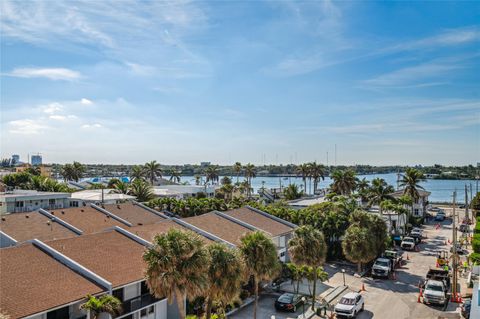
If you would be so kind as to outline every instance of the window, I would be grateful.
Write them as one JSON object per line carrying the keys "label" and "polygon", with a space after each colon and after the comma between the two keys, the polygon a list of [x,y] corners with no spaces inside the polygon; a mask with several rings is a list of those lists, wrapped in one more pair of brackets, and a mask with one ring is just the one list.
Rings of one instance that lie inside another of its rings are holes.
{"label": "window", "polygon": [[68,319],[69,317],[69,307],[67,306],[62,308],[61,308],[47,313],[47,319]]}
{"label": "window", "polygon": [[118,288],[120,289],[113,290],[112,295],[120,300],[120,301],[124,301],[124,297],[123,288]]}
{"label": "window", "polygon": [[79,202],[77,201],[74,201],[70,202],[70,207],[79,207]]}
{"label": "window", "polygon": [[415,215],[419,215],[419,209],[414,209],[414,213]]}
{"label": "window", "polygon": [[49,199],[49,205],[55,205],[55,199]]}
{"label": "window", "polygon": [[17,201],[19,202],[15,202],[15,207],[20,208],[20,207],[24,207],[24,202],[22,201]]}

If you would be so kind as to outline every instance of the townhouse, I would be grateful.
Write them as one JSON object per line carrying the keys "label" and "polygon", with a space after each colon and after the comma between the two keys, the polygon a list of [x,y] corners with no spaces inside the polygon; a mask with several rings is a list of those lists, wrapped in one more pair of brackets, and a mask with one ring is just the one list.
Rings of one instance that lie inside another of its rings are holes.
{"label": "townhouse", "polygon": [[[414,200],[413,205],[413,216],[418,217],[425,217],[427,212],[427,207],[429,203],[428,198],[431,193],[427,191],[423,190],[418,190],[419,195],[418,199]],[[402,197],[404,194],[404,190],[402,189],[397,191],[392,194],[393,197],[398,198]],[[411,205],[405,205],[406,209],[411,209]]]}

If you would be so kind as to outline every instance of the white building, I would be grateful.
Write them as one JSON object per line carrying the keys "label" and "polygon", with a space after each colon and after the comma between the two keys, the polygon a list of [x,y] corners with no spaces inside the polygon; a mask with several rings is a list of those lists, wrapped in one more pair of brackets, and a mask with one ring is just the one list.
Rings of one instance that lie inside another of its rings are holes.
{"label": "white building", "polygon": [[117,193],[112,189],[93,189],[91,190],[85,190],[72,193],[70,201],[70,207],[77,207],[84,206],[88,204],[101,204],[99,203],[108,204],[118,204],[127,201],[135,200],[135,196]]}
{"label": "white building", "polygon": [[[406,214],[398,214],[392,211],[382,211],[382,218],[385,222],[387,227],[387,231],[391,234],[396,233],[404,234],[406,225],[408,222]],[[380,213],[378,207],[373,207],[368,210],[368,212],[380,216]]]}
{"label": "white building", "polygon": [[155,196],[160,197],[171,197],[181,199],[192,197],[196,197],[200,193],[205,193],[207,197],[214,197],[215,193],[215,187],[211,186],[189,185],[163,185],[161,186],[154,186],[153,189]]}
{"label": "white building", "polygon": [[33,190],[14,190],[0,193],[0,214],[23,212],[28,212],[40,209],[40,208],[47,209],[56,209],[69,207],[70,199],[70,193],[50,192],[41,192]]}
{"label": "white building", "polygon": [[[412,213],[414,217],[425,217],[427,210],[428,202],[428,198],[431,193],[427,191],[423,190],[418,190],[419,196],[418,200],[414,200],[413,207],[413,211]],[[404,190],[398,190],[392,194],[393,197],[398,198],[402,197],[404,194]],[[411,210],[412,209],[411,205],[405,205],[405,209],[406,208]]]}

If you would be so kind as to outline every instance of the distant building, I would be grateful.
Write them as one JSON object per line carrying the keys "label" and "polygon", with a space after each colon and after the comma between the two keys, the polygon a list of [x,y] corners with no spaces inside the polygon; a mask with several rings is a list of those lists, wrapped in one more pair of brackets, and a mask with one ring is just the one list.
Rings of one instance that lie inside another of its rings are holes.
{"label": "distant building", "polygon": [[[414,200],[413,207],[413,212],[412,212],[414,217],[425,217],[427,212],[427,207],[429,203],[428,198],[431,193],[427,191],[423,190],[418,190],[419,196],[418,200]],[[398,198],[402,197],[404,194],[404,190],[402,189],[397,191],[392,194],[393,197]],[[405,208],[410,209],[412,208],[411,205],[405,205]]]}
{"label": "distant building", "polygon": [[[36,166],[38,167],[40,171],[40,175],[46,177],[51,177],[52,169],[50,166],[40,165]],[[32,165],[27,163],[20,165],[15,168],[16,172],[17,173],[22,172],[32,167]]]}
{"label": "distant building", "polygon": [[31,165],[34,166],[42,165],[42,156],[40,155],[32,155],[31,158]]}
{"label": "distant building", "polygon": [[13,165],[21,163],[20,162],[20,156],[15,154],[11,156],[13,157],[11,158],[12,162]]}
{"label": "distant building", "polygon": [[200,165],[202,167],[206,167],[211,165],[211,162],[201,162]]}
{"label": "distant building", "polygon": [[153,189],[154,195],[158,197],[168,197],[182,199],[192,197],[196,197],[200,193],[204,193],[208,197],[214,197],[215,193],[215,187],[211,186],[187,185],[163,185],[161,186],[154,186]]}
{"label": "distant building", "polygon": [[123,194],[117,193],[112,189],[91,189],[87,190],[84,190],[72,193],[70,201],[70,207],[79,207],[84,206],[91,203],[94,204],[117,204],[122,203],[126,201],[134,200],[136,198],[134,196]]}
{"label": "distant building", "polygon": [[24,212],[28,212],[36,210],[40,208],[47,209],[56,209],[69,207],[70,197],[70,193],[50,192],[41,192],[33,190],[15,190],[12,191],[0,193],[0,214]]}

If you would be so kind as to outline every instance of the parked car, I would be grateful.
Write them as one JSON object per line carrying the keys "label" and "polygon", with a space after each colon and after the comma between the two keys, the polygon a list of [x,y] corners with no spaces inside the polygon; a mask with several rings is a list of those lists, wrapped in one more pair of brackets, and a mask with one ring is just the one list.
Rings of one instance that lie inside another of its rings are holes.
{"label": "parked car", "polygon": [[[457,252],[460,255],[468,255],[469,253],[469,251],[461,246],[461,245],[457,243],[457,248],[456,246]],[[453,245],[450,249],[450,253],[453,253]]]}
{"label": "parked car", "polygon": [[400,245],[402,249],[407,250],[414,250],[416,245],[416,242],[414,238],[410,237],[404,237]]}
{"label": "parked car", "polygon": [[422,229],[418,227],[414,227],[413,229],[412,227],[411,233],[415,233],[420,235],[423,236],[423,229]]}
{"label": "parked car", "polygon": [[428,209],[431,211],[436,212],[440,211],[440,208],[438,207],[432,207]]}
{"label": "parked car", "polygon": [[426,304],[438,304],[443,305],[448,301],[447,293],[447,289],[446,285],[443,281],[437,280],[427,280],[425,286],[423,302]]}
{"label": "parked car", "polygon": [[381,277],[388,278],[392,270],[392,264],[390,259],[386,258],[377,258],[375,262],[372,267],[371,271],[372,277]]}
{"label": "parked car", "polygon": [[399,255],[400,254],[396,251],[392,250],[386,250],[383,255],[384,258],[390,259],[392,268],[392,271],[399,266],[401,266],[403,259],[403,257]]}
{"label": "parked car", "polygon": [[418,232],[413,232],[413,231],[408,234],[408,237],[410,237],[414,238],[416,244],[420,243],[422,239],[422,235]]}
{"label": "parked car", "polygon": [[363,296],[359,293],[355,292],[350,292],[343,296],[338,303],[334,306],[334,312],[338,317],[342,317],[355,318],[358,313],[364,310],[364,300]]}
{"label": "parked car", "polygon": [[445,213],[442,211],[441,211],[437,213],[435,217],[435,221],[444,221],[446,217]]}
{"label": "parked car", "polygon": [[471,299],[466,299],[462,305],[461,307],[461,311],[462,315],[465,319],[469,319],[470,318],[471,304]]}
{"label": "parked car", "polygon": [[303,302],[301,297],[303,297],[301,295],[289,293],[283,293],[275,302],[275,308],[278,310],[285,311],[289,311],[296,312],[298,306],[302,304]]}

